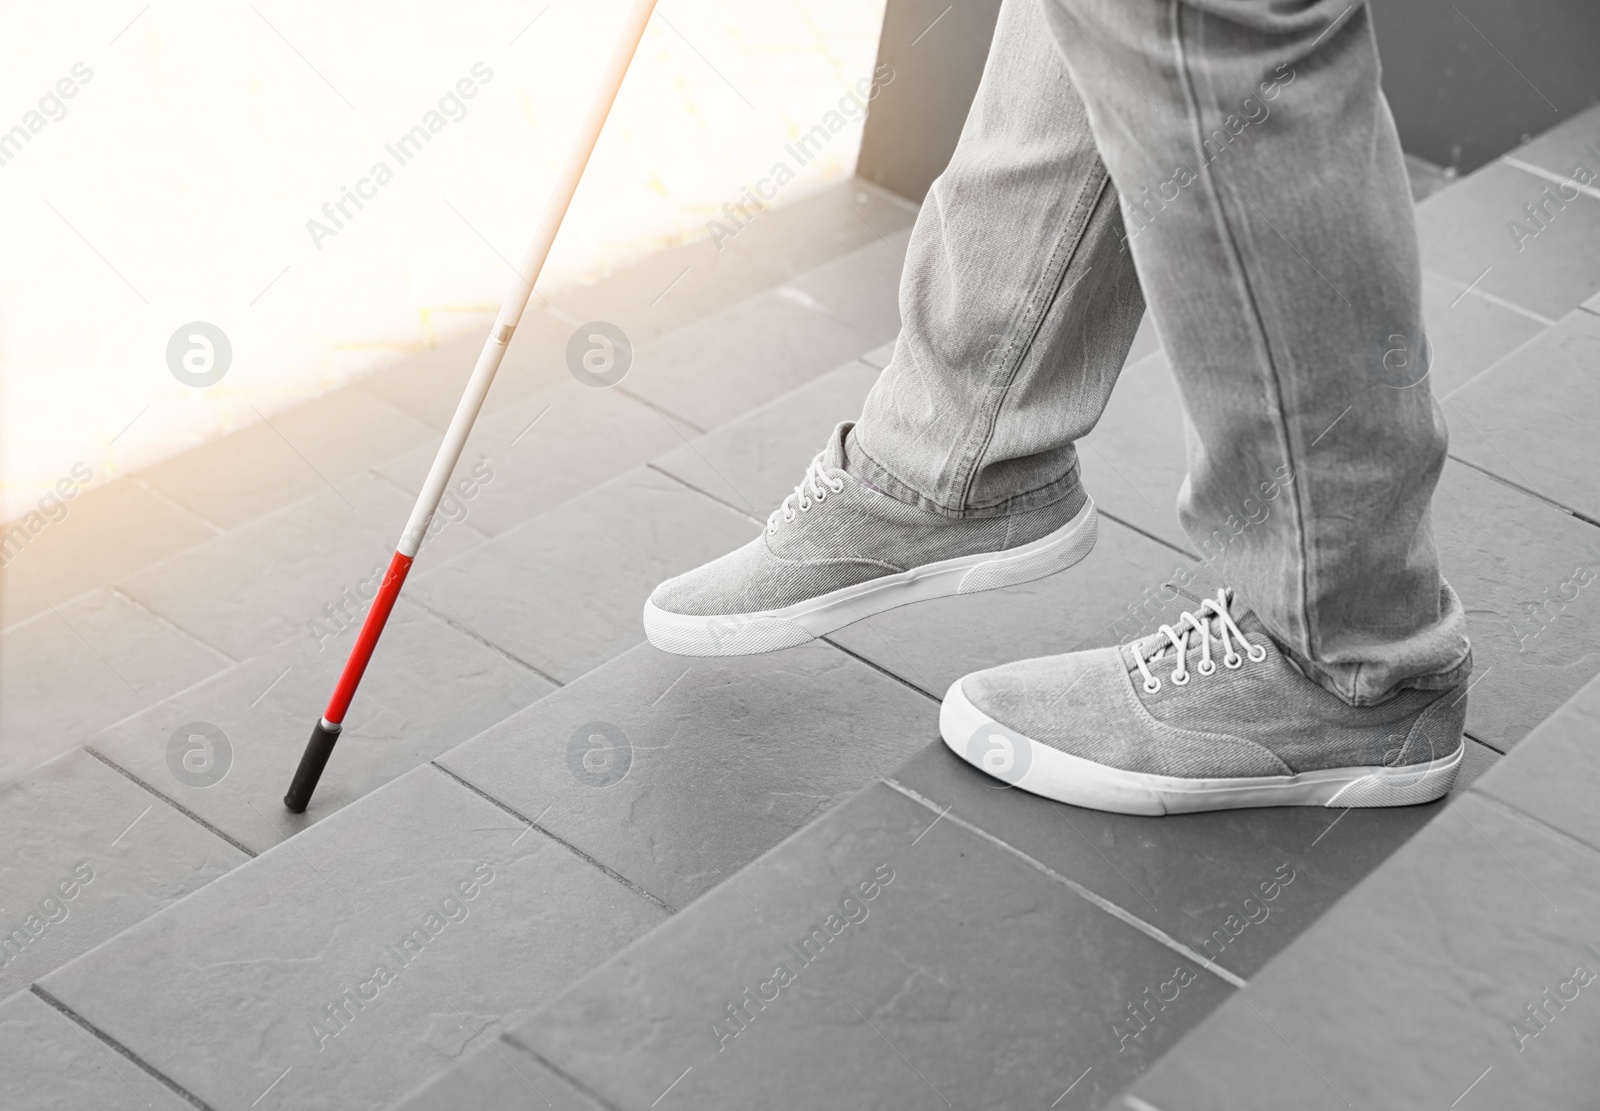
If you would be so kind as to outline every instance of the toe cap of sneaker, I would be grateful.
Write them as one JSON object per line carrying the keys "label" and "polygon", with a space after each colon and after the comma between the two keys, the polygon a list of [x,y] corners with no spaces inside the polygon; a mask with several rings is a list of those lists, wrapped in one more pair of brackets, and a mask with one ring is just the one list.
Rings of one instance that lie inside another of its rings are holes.
{"label": "toe cap of sneaker", "polygon": [[976,709],[1022,734],[1044,743],[1054,743],[1081,731],[1104,725],[1121,704],[1125,670],[1115,648],[1022,660],[966,675],[960,682],[963,693]]}
{"label": "toe cap of sneaker", "polygon": [[762,578],[766,552],[764,541],[760,537],[699,567],[661,582],[651,593],[648,603],[659,611],[672,614],[707,617],[748,612],[766,607],[752,606],[752,587]]}

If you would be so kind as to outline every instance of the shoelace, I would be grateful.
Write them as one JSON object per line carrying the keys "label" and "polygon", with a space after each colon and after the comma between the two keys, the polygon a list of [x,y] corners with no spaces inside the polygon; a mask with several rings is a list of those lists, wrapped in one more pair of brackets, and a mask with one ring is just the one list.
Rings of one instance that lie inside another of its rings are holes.
{"label": "shoelace", "polygon": [[774,534],[777,530],[780,519],[785,523],[792,522],[796,516],[796,508],[800,512],[808,512],[812,505],[826,500],[829,492],[836,494],[844,492],[845,486],[843,481],[830,478],[824,468],[824,453],[819,453],[810,463],[801,481],[768,518],[767,531],[769,535]]}
{"label": "shoelace", "polygon": [[[1169,646],[1176,650],[1176,662],[1170,678],[1175,686],[1185,686],[1188,682],[1187,653],[1192,636],[1198,633],[1201,646],[1201,659],[1196,669],[1202,676],[1210,676],[1216,669],[1211,650],[1213,618],[1223,647],[1223,664],[1230,669],[1239,669],[1246,655],[1252,662],[1260,662],[1268,656],[1265,647],[1252,644],[1241,631],[1229,612],[1230,592],[1224,586],[1215,599],[1204,599],[1198,610],[1182,614],[1176,626],[1163,624],[1156,635],[1167,638],[1147,659],[1136,643],[1133,647],[1136,663],[1143,678],[1143,689],[1150,694],[1159,691],[1162,681],[1150,671],[1148,664],[1161,656]],[[1244,656],[1234,649],[1233,638],[1245,652]]]}

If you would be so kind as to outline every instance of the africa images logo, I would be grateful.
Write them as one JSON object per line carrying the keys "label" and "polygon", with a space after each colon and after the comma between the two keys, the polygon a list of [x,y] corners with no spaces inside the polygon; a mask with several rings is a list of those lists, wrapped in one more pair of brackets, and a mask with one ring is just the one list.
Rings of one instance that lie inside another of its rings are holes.
{"label": "africa images logo", "polygon": [[1031,764],[1031,740],[997,722],[988,721],[974,732],[968,740],[966,748],[968,760],[991,775],[1011,785],[1018,785],[1026,775]]}
{"label": "africa images logo", "polygon": [[1383,385],[1395,389],[1407,389],[1417,385],[1427,378],[1430,371],[1433,355],[1428,337],[1418,324],[1406,325],[1397,323],[1384,330],[1378,345],[1379,352],[1372,364],[1375,378]]}

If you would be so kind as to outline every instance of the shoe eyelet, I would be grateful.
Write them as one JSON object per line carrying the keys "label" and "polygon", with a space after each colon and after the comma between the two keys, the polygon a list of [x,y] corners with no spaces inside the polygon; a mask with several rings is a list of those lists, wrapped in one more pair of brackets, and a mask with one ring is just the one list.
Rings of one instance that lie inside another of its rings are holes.
{"label": "shoe eyelet", "polygon": [[1153,679],[1142,684],[1145,692],[1154,694],[1159,691],[1161,687],[1161,681],[1158,677]]}
{"label": "shoe eyelet", "polygon": [[1267,651],[1263,646],[1257,645],[1252,645],[1247,651],[1248,658],[1253,662],[1261,662],[1267,657]]}
{"label": "shoe eyelet", "polygon": [[1223,663],[1227,668],[1236,670],[1242,666],[1243,658],[1239,653],[1233,653],[1224,657]]}
{"label": "shoe eyelet", "polygon": [[838,494],[843,493],[845,488],[845,483],[840,480],[837,484],[829,483],[829,486],[833,493]]}
{"label": "shoe eyelet", "polygon": [[1214,673],[1217,668],[1214,662],[1207,660],[1202,660],[1197,666],[1197,672],[1203,676],[1208,676]]}
{"label": "shoe eyelet", "polygon": [[1190,680],[1188,673],[1186,672],[1181,675],[1177,673],[1171,674],[1170,679],[1174,686],[1186,686]]}

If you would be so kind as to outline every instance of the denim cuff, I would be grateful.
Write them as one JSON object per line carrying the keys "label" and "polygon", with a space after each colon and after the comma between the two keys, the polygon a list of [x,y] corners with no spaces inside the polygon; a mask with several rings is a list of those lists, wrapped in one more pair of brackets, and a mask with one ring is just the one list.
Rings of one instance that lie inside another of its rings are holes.
{"label": "denim cuff", "polygon": [[846,469],[848,473],[898,501],[947,518],[960,519],[1000,518],[1048,506],[1082,489],[1080,464],[1075,451],[1065,472],[1044,484],[989,505],[949,506],[939,502],[910,486],[866,452],[855,438],[847,436],[845,443]]}

